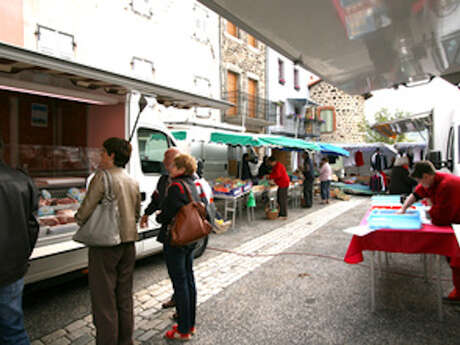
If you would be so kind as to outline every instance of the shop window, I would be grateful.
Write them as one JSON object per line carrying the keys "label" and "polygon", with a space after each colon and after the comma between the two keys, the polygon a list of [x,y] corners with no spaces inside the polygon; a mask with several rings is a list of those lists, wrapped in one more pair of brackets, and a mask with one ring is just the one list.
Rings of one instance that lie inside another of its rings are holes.
{"label": "shop window", "polygon": [[133,12],[146,17],[150,19],[153,14],[151,0],[132,0],[131,3],[132,8]]}
{"label": "shop window", "polygon": [[326,106],[322,107],[318,107],[317,109],[318,115],[318,120],[320,120],[325,121],[321,124],[320,131],[322,133],[331,133],[335,131],[336,129],[336,112],[334,107],[330,106]]}
{"label": "shop window", "polygon": [[169,142],[168,138],[164,133],[150,129],[143,128],[139,128],[137,133],[138,137],[139,154],[141,163],[142,173],[161,173],[164,171],[164,167],[162,163],[164,157],[164,153],[169,147],[170,142]]}
{"label": "shop window", "polygon": [[37,40],[37,50],[46,54],[55,56],[66,59],[73,59],[75,54],[74,53],[75,43],[74,36],[70,34],[59,31],[39,25],[36,32]]}
{"label": "shop window", "polygon": [[254,36],[253,36],[249,34],[247,36],[248,44],[253,47],[256,48],[257,48],[257,41]]}
{"label": "shop window", "polygon": [[285,83],[284,66],[284,61],[282,59],[278,59],[278,79],[280,84],[284,85]]}
{"label": "shop window", "polygon": [[229,21],[227,21],[227,33],[234,37],[238,38],[238,27],[236,25]]}
{"label": "shop window", "polygon": [[294,76],[294,87],[296,90],[300,90],[299,79],[299,73],[298,69],[294,68],[294,72],[293,70]]}

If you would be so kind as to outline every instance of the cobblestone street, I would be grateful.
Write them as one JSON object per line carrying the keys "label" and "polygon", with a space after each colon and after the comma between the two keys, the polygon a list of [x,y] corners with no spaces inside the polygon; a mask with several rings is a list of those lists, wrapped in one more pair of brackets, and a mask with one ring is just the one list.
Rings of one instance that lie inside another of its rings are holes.
{"label": "cobblestone street", "polygon": [[[238,221],[236,229],[220,235],[212,234],[205,256],[197,259],[194,266],[198,293],[197,334],[190,342],[202,345],[225,344],[233,345],[250,344],[310,344],[314,345],[333,344],[427,344],[457,344],[458,334],[456,325],[460,322],[460,307],[444,305],[444,322],[438,322],[434,281],[424,282],[420,255],[391,254],[388,265],[377,278],[376,312],[370,311],[368,257],[359,265],[344,264],[343,258],[351,236],[342,232],[344,228],[358,224],[369,205],[369,198],[354,198],[347,202],[336,201],[326,206],[316,204],[312,210],[291,209],[289,221],[266,221],[260,213],[252,223]],[[160,255],[149,263],[137,266],[135,278],[135,344],[167,344],[162,334],[174,323],[170,318],[174,311],[161,309],[161,303],[168,299],[172,293],[171,284],[167,277],[162,259]],[[76,301],[86,301],[86,313],[73,313],[80,305],[72,306],[71,298],[67,296],[55,310],[61,319],[51,322],[59,327],[46,326],[49,332],[39,331],[31,321],[37,318],[25,309],[26,320],[33,335],[33,345],[64,344],[94,344],[95,330],[91,320],[87,289],[86,285],[79,288],[85,292]],[[442,270],[444,294],[451,289],[450,270],[447,263],[443,263]],[[142,274],[152,275],[161,279],[143,279]],[[74,316],[65,321],[66,313]]]}
{"label": "cobblestone street", "polygon": [[[201,305],[226,288],[273,258],[270,254],[279,253],[293,245],[324,225],[329,221],[350,209],[358,206],[363,200],[355,200],[345,203],[340,203],[321,209],[310,215],[302,217],[292,222],[288,222],[284,225],[264,235],[247,242],[232,250],[242,255],[236,255],[232,253],[222,253],[194,266],[198,295],[198,305]],[[138,343],[146,342],[156,335],[162,332],[172,324],[170,317],[171,311],[161,310],[161,303],[168,299],[172,293],[172,287],[169,279],[165,279],[134,293],[135,317],[135,338]],[[95,330],[90,314],[83,318],[72,322],[65,327],[33,341],[33,345],[90,344],[94,343]]]}

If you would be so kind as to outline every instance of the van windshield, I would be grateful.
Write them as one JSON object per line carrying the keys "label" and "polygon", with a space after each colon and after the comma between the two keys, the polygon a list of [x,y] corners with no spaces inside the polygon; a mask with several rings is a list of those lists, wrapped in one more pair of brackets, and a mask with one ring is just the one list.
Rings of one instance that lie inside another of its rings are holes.
{"label": "van windshield", "polygon": [[163,161],[164,153],[168,148],[169,146],[167,137],[164,133],[150,129],[142,128],[138,128],[138,139],[139,153],[141,162],[141,166],[143,173],[163,173],[164,171]]}

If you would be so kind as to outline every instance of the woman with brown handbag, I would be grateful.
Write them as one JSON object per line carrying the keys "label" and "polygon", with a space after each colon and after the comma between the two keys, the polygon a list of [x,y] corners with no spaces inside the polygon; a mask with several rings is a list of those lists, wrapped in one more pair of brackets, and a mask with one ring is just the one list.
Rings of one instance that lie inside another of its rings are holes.
{"label": "woman with brown handbag", "polygon": [[[193,250],[196,244],[191,244],[180,246],[172,246],[169,233],[164,246],[167,269],[173,284],[176,307],[178,318],[178,324],[173,326],[171,330],[167,331],[165,335],[166,339],[190,340],[195,331],[196,302],[197,298],[193,268]],[[194,181],[194,174],[196,170],[196,162],[194,158],[187,154],[180,154],[174,160],[174,162],[169,171],[172,181],[167,191],[167,195],[160,212],[157,216],[156,220],[164,226],[173,224],[176,215],[182,207],[193,201],[188,198],[187,188],[188,188],[194,201],[206,201],[199,197]]]}

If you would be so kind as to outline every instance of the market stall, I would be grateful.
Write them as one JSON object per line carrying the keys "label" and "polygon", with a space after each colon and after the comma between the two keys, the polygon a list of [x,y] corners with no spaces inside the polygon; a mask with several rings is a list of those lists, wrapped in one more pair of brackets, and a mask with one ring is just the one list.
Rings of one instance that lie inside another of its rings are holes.
{"label": "market stall", "polygon": [[[362,220],[359,227],[344,230],[353,235],[344,258],[345,263],[356,264],[363,261],[363,251],[371,251],[370,266],[371,310],[375,311],[375,252],[415,254],[437,254],[436,260],[437,280],[436,288],[439,320],[442,320],[442,311],[440,265],[440,256],[450,257],[450,266],[455,267],[460,267],[460,249],[454,232],[451,226],[436,226],[431,224],[424,215],[426,207],[420,204],[416,205],[404,214],[396,214],[402,205],[398,195],[373,197],[372,205]],[[426,266],[424,268],[426,277]]]}

